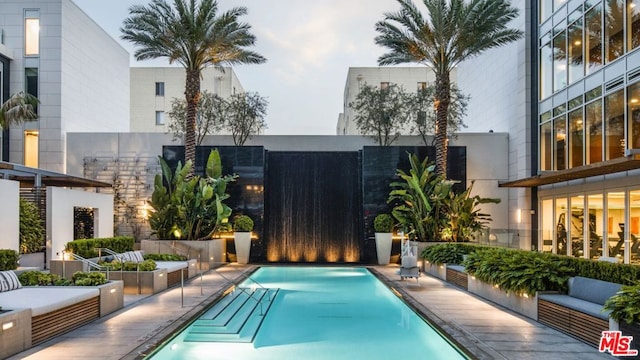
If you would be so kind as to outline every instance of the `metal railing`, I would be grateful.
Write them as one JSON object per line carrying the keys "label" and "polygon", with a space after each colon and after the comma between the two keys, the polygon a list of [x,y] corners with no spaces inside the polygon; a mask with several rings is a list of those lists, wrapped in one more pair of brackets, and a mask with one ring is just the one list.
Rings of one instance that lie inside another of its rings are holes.
{"label": "metal railing", "polygon": [[[257,287],[253,286],[247,288],[238,286],[231,280],[215,269],[211,269],[228,283],[233,285],[233,290],[238,289],[242,292],[246,294],[258,303],[260,307],[260,315],[263,316],[264,312],[263,305],[264,299],[259,299],[253,296]],[[264,290],[267,296],[269,302],[273,302],[272,296],[277,292],[269,290],[278,290],[264,287],[261,283],[247,275],[246,280],[250,281],[258,287]]]}

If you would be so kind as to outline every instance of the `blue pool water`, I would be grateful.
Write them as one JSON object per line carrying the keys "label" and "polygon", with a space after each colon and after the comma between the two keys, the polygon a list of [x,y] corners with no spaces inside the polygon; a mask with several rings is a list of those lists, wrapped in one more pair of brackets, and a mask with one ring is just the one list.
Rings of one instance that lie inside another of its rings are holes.
{"label": "blue pool water", "polygon": [[[253,337],[253,342],[205,342],[195,334],[199,325],[213,320],[197,320],[168,342],[158,351],[148,358],[156,360],[163,359],[368,359],[466,359],[463,355],[368,271],[363,268],[331,267],[263,267],[250,276],[263,287],[279,289]],[[252,281],[246,281],[239,286],[252,287]],[[211,310],[201,316],[206,317]]]}

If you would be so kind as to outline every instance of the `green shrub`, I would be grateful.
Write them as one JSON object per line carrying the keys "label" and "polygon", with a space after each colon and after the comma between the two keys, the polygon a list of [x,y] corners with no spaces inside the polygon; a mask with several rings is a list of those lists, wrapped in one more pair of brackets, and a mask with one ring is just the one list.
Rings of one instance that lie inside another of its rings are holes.
{"label": "green shrub", "polygon": [[107,279],[105,274],[100,272],[85,272],[77,271],[72,276],[72,281],[73,285],[78,286],[96,286],[101,285],[107,283]]}
{"label": "green shrub", "polygon": [[18,253],[14,250],[8,249],[0,249],[0,271],[4,271],[17,269],[19,257]]}
{"label": "green shrub", "polygon": [[234,218],[233,225],[233,230],[237,232],[249,232],[253,230],[254,224],[253,220],[248,216],[246,215],[239,215]]}
{"label": "green shrub", "polygon": [[394,223],[392,216],[388,214],[383,213],[377,215],[374,220],[374,228],[375,232],[382,233],[390,233],[393,231]]}
{"label": "green shrub", "polygon": [[45,244],[44,237],[45,230],[44,228],[38,207],[32,202],[20,198],[20,223],[19,227],[20,249],[21,253],[25,254],[30,253],[40,252]]}
{"label": "green shrub", "polygon": [[463,256],[475,251],[480,247],[475,245],[456,243],[452,243],[448,244],[440,244],[428,247],[423,250],[421,257],[431,263],[438,264],[461,264],[463,260]]}
{"label": "green shrub", "polygon": [[116,260],[111,262],[101,262],[100,265],[109,267],[110,272],[111,271],[154,271],[157,267],[157,266],[154,260],[149,259],[142,262],[138,263],[130,261],[121,262]]}
{"label": "green shrub", "polygon": [[24,286],[64,286],[73,285],[72,282],[55,274],[47,273],[39,271],[26,271],[19,275],[20,283]]}
{"label": "green shrub", "polygon": [[620,322],[625,322],[630,325],[633,324],[640,324],[640,282],[635,285],[625,285],[618,292],[605,302],[604,309],[611,310],[610,317]]}
{"label": "green shrub", "polygon": [[145,254],[144,257],[145,260],[164,261],[186,261],[187,257],[182,255],[176,254]]}
{"label": "green shrub", "polygon": [[98,256],[97,248],[107,248],[117,253],[123,253],[127,251],[133,251],[135,240],[133,237],[125,236],[118,236],[120,237],[87,239],[80,239],[69,242],[65,245],[65,250],[71,252],[84,258],[93,258]]}
{"label": "green shrub", "polygon": [[467,273],[489,284],[498,285],[503,291],[534,295],[538,291],[566,291],[568,278],[573,275],[574,269],[570,268],[563,259],[556,255],[500,248],[483,248],[469,254],[463,264]]}

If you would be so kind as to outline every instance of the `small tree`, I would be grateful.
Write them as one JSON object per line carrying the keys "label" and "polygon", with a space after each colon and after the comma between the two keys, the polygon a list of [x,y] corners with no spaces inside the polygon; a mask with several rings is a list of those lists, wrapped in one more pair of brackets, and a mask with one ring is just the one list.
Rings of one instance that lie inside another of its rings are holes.
{"label": "small tree", "polygon": [[377,87],[364,84],[361,88],[354,102],[349,103],[349,107],[355,110],[356,114],[354,120],[358,129],[362,135],[371,135],[380,146],[389,146],[396,141],[409,119],[411,111],[411,103],[410,98],[404,90],[395,84],[390,84],[387,88],[381,89]]}
{"label": "small tree", "polygon": [[[224,122],[226,103],[221,97],[204,90],[197,107],[196,120],[196,145],[199,146],[206,135],[212,135],[223,129]],[[186,130],[187,107],[186,100],[182,99],[174,98],[171,104],[172,108],[168,115],[170,119],[169,128],[169,132],[173,134],[173,141],[184,138]]]}
{"label": "small tree", "polygon": [[244,145],[247,139],[256,134],[260,134],[267,126],[265,119],[268,102],[264,97],[261,97],[258,93],[249,92],[232,95],[226,102],[224,128],[231,132],[235,145],[240,146]]}
{"label": "small tree", "polygon": [[[425,146],[434,146],[435,138],[429,143],[426,137],[435,135],[437,131],[437,114],[436,110],[437,104],[435,86],[432,85],[418,91],[412,98],[411,103],[413,107],[410,113],[411,117],[411,127],[410,131],[413,135],[416,133],[420,135]],[[464,94],[458,89],[456,85],[451,85],[451,102],[448,109],[447,139],[453,136],[461,129],[468,127],[463,121],[467,111],[468,102],[470,97]]]}
{"label": "small tree", "polygon": [[482,213],[479,207],[483,204],[494,203],[500,203],[501,200],[497,198],[483,198],[477,195],[472,197],[471,194],[474,182],[472,181],[470,186],[463,192],[458,194],[450,193],[448,199],[445,203],[445,207],[447,215],[447,224],[442,230],[441,234],[443,239],[456,242],[470,240],[477,232],[486,228],[488,223],[492,220],[490,214]]}

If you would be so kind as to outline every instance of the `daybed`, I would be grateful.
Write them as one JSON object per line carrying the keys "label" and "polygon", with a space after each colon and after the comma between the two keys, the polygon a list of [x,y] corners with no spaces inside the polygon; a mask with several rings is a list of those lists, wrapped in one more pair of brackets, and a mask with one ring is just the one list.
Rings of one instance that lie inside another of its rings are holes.
{"label": "daybed", "polygon": [[[6,357],[43,342],[112,312],[123,307],[123,283],[119,281],[111,281],[104,285],[88,287],[76,286],[28,286],[22,287],[16,277],[10,288],[0,281],[0,305],[3,311],[10,310],[0,314],[0,320],[7,329],[3,329],[0,333],[2,347],[0,347],[0,358]],[[11,277],[12,271],[0,272],[0,277]]]}

